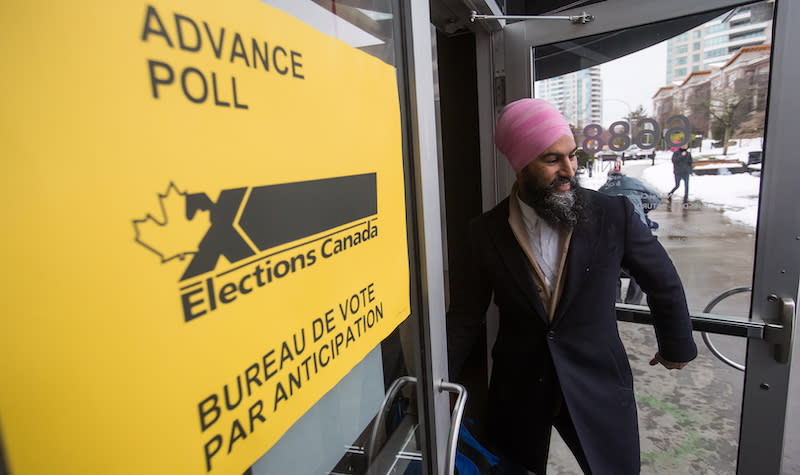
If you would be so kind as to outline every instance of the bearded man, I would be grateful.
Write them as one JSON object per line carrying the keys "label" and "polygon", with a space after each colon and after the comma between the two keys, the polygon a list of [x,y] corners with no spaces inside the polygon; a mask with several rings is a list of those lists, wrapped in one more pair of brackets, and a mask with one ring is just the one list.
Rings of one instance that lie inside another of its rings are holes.
{"label": "bearded man", "polygon": [[576,177],[576,144],[566,119],[551,105],[542,99],[522,99],[506,106],[496,126],[495,143],[516,172],[517,180],[509,197],[470,224],[472,258],[453,295],[447,316],[450,374],[456,378],[485,321],[485,313],[492,298],[500,310],[499,330],[492,352],[493,362],[489,393],[489,445],[509,462],[506,473],[545,473],[552,426],[558,430],[585,473],[623,475],[640,473],[639,440],[631,369],[617,330],[615,306],[617,280],[622,266],[628,269],[647,295],[659,348],[650,364],[679,370],[697,355],[683,287],[667,253],[637,215],[629,199],[622,196],[609,196],[581,188]]}

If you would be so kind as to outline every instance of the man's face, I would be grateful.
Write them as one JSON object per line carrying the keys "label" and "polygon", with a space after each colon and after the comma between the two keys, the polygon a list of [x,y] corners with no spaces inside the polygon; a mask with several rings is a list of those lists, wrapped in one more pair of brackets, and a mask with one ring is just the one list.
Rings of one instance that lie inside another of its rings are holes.
{"label": "man's face", "polygon": [[577,199],[576,189],[580,187],[576,178],[577,160],[575,155],[576,145],[573,137],[564,135],[518,173],[519,193],[524,202],[533,207],[540,216],[554,226],[571,228],[576,224],[580,213],[580,204]]}
{"label": "man's face", "polygon": [[573,137],[564,135],[551,146],[527,165],[517,176],[521,187],[528,188],[532,186],[536,188],[544,188],[550,185],[554,185],[553,192],[561,192],[570,190],[569,181],[575,176],[577,168],[576,145]]}
{"label": "man's face", "polygon": [[575,139],[569,136],[564,135],[521,170],[517,176],[520,188],[525,192],[545,189],[549,187],[551,192],[558,193],[569,191],[572,187],[571,181],[578,167],[578,160],[575,156]]}

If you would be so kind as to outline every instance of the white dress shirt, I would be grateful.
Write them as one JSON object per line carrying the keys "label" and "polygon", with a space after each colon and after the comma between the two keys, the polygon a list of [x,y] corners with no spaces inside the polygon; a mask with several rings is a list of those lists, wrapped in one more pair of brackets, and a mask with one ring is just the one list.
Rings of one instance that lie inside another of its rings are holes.
{"label": "white dress shirt", "polygon": [[523,220],[528,236],[530,245],[536,261],[546,281],[546,284],[551,291],[554,289],[554,284],[559,265],[559,232],[536,213],[534,209],[522,201],[517,194],[516,199],[518,200]]}

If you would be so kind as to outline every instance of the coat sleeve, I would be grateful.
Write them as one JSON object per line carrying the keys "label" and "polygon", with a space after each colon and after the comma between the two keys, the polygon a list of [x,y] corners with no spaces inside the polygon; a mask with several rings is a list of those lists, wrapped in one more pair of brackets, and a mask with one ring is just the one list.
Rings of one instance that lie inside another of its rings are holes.
{"label": "coat sleeve", "polygon": [[660,354],[667,360],[674,362],[689,362],[697,356],[697,350],[692,334],[692,327],[684,290],[677,271],[667,253],[658,241],[635,215],[632,205],[626,200],[621,200],[625,211],[625,246],[622,264],[631,274],[647,295],[647,301],[650,307]]}
{"label": "coat sleeve", "polygon": [[648,211],[656,208],[660,202],[659,193],[646,185],[642,181],[635,178],[625,177],[625,187],[636,192],[641,202],[643,209]]}
{"label": "coat sleeve", "polygon": [[649,211],[655,209],[659,204],[661,200],[658,192],[647,186],[641,181],[637,180],[639,185],[639,190],[641,194],[641,199],[644,209]]}
{"label": "coat sleeve", "polygon": [[471,252],[469,261],[460,264],[460,269],[452,269],[451,278],[453,282],[450,303],[446,318],[449,374],[452,380],[456,380],[462,371],[464,362],[469,355],[477,340],[485,323],[485,317],[492,295],[491,285],[484,261],[483,246],[479,243],[485,241],[485,231],[481,232],[481,222],[473,221],[470,226],[469,240]]}

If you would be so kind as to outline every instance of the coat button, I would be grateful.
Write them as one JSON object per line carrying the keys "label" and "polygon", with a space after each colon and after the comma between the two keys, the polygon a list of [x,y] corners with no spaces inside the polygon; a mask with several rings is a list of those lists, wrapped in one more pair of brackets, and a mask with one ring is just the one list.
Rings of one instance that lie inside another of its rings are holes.
{"label": "coat button", "polygon": [[555,332],[551,330],[552,331],[548,331],[546,337],[550,340],[554,340],[555,336]]}
{"label": "coat button", "polygon": [[585,271],[588,272],[590,271],[590,266],[586,266]]}
{"label": "coat button", "polygon": [[537,286],[537,292],[541,294],[542,292],[543,294],[543,288],[539,286]]}

